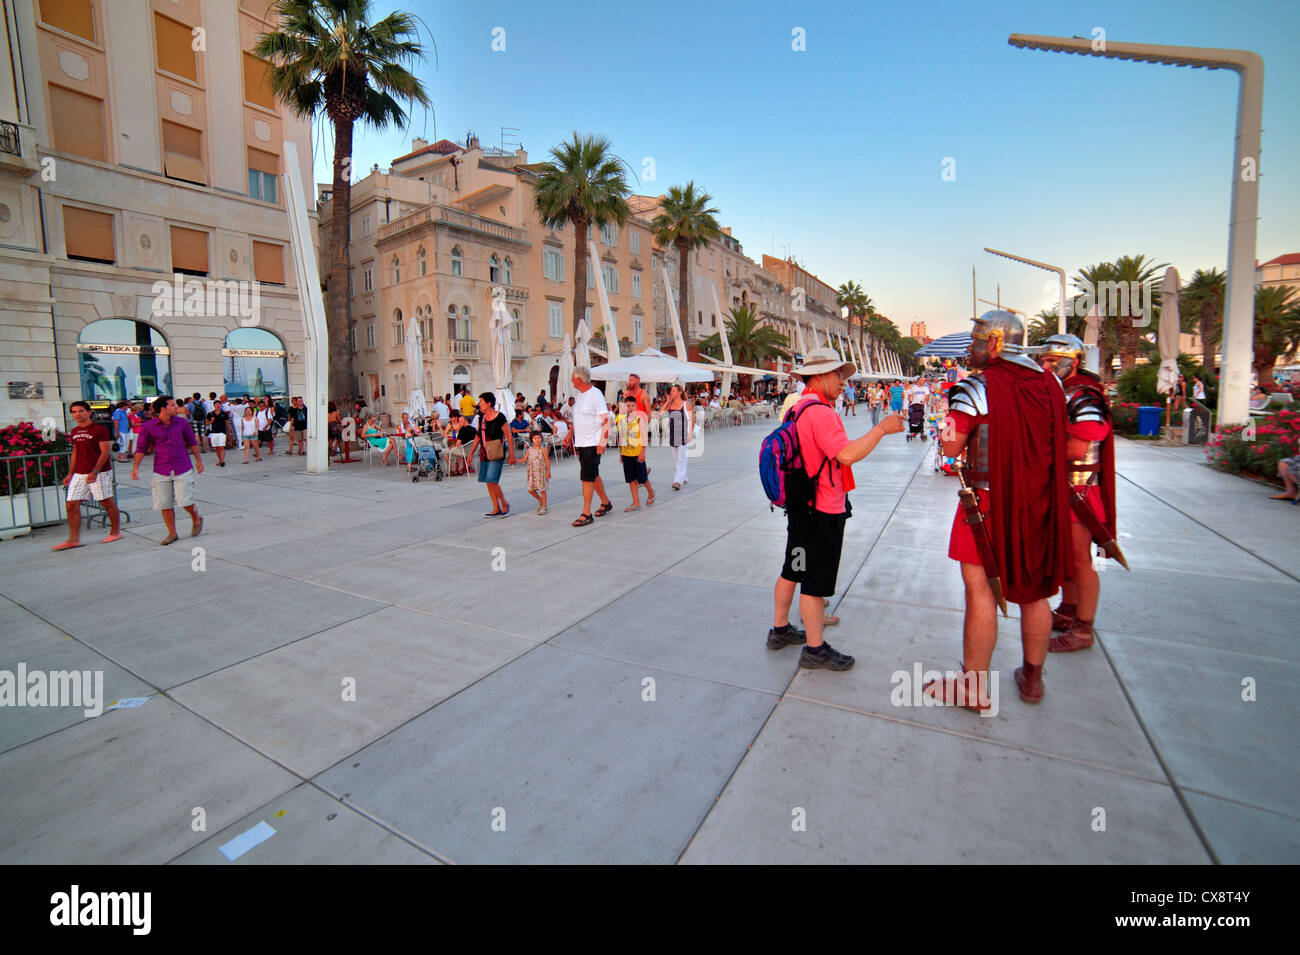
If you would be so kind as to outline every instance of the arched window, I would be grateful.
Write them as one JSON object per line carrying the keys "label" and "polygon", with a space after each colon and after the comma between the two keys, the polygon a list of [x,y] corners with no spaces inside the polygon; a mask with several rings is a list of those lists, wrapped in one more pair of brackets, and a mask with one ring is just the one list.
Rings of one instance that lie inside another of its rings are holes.
{"label": "arched window", "polygon": [[500,261],[494,253],[490,258],[489,263],[489,280],[493,283],[498,283],[501,281],[500,270]]}
{"label": "arched window", "polygon": [[459,246],[454,246],[451,251],[451,274],[454,276],[463,276],[463,255]]}
{"label": "arched window", "polygon": [[462,306],[461,315],[458,326],[458,338],[463,341],[473,341],[470,306],[466,305]]}
{"label": "arched window", "polygon": [[470,383],[470,378],[468,370],[466,366],[458,364],[453,371],[453,384],[457,385]]}
{"label": "arched window", "polygon": [[397,284],[401,282],[400,262],[398,256],[393,256],[391,262],[393,279],[393,283]]}
{"label": "arched window", "polygon": [[169,347],[161,332],[146,323],[127,319],[105,319],[88,324],[80,334],[78,344],[82,397],[85,401],[151,399],[160,395],[172,393]]}
{"label": "arched window", "polygon": [[510,327],[510,337],[513,342],[520,342],[522,339],[522,322],[519,308],[511,309],[512,321]]}
{"label": "arched window", "polygon": [[234,330],[226,338],[223,350],[224,390],[229,397],[242,396],[259,397],[263,396],[282,397],[287,396],[287,353],[283,342],[276,335],[262,328],[248,327]]}
{"label": "arched window", "polygon": [[449,305],[447,311],[447,318],[448,340],[458,340],[457,317],[458,313],[455,305]]}
{"label": "arched window", "polygon": [[418,248],[416,256],[418,275],[424,278],[427,274],[427,261],[425,249],[422,246]]}
{"label": "arched window", "polygon": [[512,262],[511,258],[507,256],[504,260],[504,263],[501,280],[504,285],[512,285]]}

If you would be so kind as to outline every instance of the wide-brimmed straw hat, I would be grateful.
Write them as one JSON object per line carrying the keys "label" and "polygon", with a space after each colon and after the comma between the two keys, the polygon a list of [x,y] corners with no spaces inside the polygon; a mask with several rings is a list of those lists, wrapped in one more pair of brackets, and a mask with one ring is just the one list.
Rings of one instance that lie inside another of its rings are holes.
{"label": "wide-brimmed straw hat", "polygon": [[825,347],[818,347],[810,351],[804,356],[802,364],[792,369],[792,373],[805,379],[815,375],[838,371],[842,379],[849,377],[856,373],[856,365],[850,361],[844,361],[832,349]]}

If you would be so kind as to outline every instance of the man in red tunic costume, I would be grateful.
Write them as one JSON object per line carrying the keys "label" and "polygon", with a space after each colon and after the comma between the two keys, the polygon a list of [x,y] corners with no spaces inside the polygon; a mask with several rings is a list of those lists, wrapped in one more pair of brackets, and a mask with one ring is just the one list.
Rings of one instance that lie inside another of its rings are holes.
{"label": "man in red tunic costume", "polygon": [[977,494],[989,537],[989,554],[981,555],[983,529],[970,527],[965,511],[959,506],[950,538],[949,557],[960,562],[965,591],[963,679],[931,682],[925,692],[948,703],[979,711],[989,709],[988,669],[997,637],[997,604],[989,577],[998,576],[1006,599],[1019,605],[1024,664],[1014,674],[1022,701],[1037,704],[1043,697],[1042,669],[1048,650],[1052,621],[1049,599],[1061,586],[1071,568],[1069,509],[1065,471],[1066,422],[1064,393],[1058,381],[1024,354],[1025,331],[1022,320],[1010,312],[992,311],[975,320],[969,362],[975,373],[952,387],[942,443],[946,456],[965,454],[964,478]]}
{"label": "man in red tunic costume", "polygon": [[[1084,345],[1078,337],[1061,333],[1045,340],[1039,362],[1061,380],[1067,403],[1067,472],[1072,494],[1083,498],[1110,540],[1116,540],[1114,445],[1109,406],[1101,379],[1083,367]],[[1050,652],[1069,652],[1091,648],[1094,636],[1092,626],[1098,603],[1100,580],[1091,558],[1092,530],[1071,510],[1071,525],[1074,574],[1063,584],[1062,601],[1053,615],[1053,629],[1063,633],[1050,639]]]}

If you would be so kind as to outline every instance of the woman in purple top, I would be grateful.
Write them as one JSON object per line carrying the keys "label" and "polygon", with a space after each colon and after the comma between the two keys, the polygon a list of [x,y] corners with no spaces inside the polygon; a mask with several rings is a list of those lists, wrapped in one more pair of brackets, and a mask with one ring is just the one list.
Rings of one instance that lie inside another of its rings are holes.
{"label": "woman in purple top", "polygon": [[[175,400],[169,396],[160,396],[152,403],[156,417],[145,422],[142,427],[135,453],[131,479],[138,482],[140,464],[146,452],[154,451],[152,489],[154,510],[160,510],[169,534],[159,543],[169,545],[178,539],[175,526],[174,506],[178,502],[192,517],[192,536],[198,536],[204,524],[194,504],[194,473],[203,473],[203,465],[199,455],[198,442],[188,421],[178,415]],[[194,458],[191,468],[190,455]]]}

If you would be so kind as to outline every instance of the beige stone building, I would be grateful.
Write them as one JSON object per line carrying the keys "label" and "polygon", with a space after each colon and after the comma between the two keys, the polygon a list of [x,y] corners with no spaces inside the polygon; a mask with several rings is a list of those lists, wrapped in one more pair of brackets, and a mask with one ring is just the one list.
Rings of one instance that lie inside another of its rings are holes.
{"label": "beige stone building", "polygon": [[[544,229],[535,210],[533,191],[539,168],[522,148],[508,153],[483,147],[472,136],[465,143],[413,141],[413,148],[383,171],[374,170],[352,188],[352,311],[358,384],[372,411],[393,415],[406,405],[412,386],[404,345],[408,320],[414,315],[422,337],[423,379],[419,384],[429,400],[468,384],[476,393],[492,388],[488,324],[496,301],[510,318],[512,389],[533,400],[544,389],[549,397],[557,383],[559,354],[565,333],[572,335],[573,229]],[[595,284],[597,273],[603,278],[623,355],[656,342],[652,269],[653,248],[648,222],[635,214],[623,228],[610,226],[593,235],[599,259],[587,272],[587,320],[596,340],[593,353],[603,355],[603,324]],[[322,192],[321,221],[327,225],[331,212],[328,191]]]}
{"label": "beige stone building", "polygon": [[283,142],[293,142],[306,167],[302,178],[310,202],[310,127],[276,105],[264,80],[265,64],[251,55],[269,0],[1,0],[6,31],[1,40],[6,75],[0,85],[0,357],[5,382],[0,395],[0,423],[52,417],[62,426],[67,402],[80,398],[98,402],[197,391],[286,393],[304,388],[303,335],[283,192]]}

